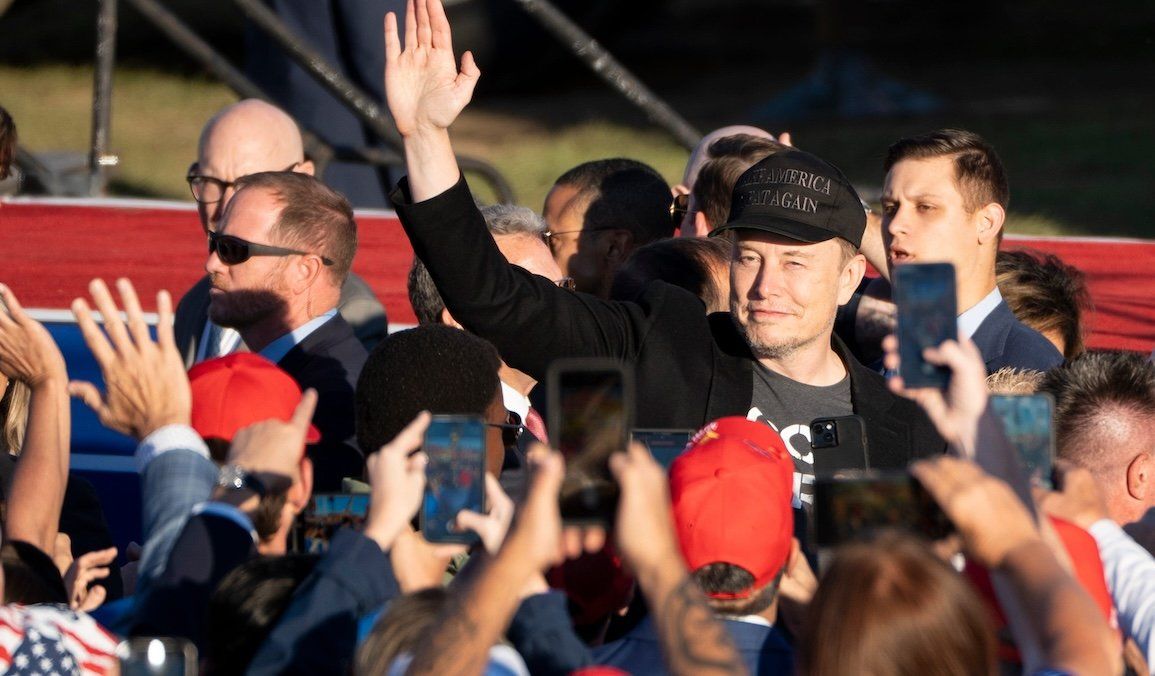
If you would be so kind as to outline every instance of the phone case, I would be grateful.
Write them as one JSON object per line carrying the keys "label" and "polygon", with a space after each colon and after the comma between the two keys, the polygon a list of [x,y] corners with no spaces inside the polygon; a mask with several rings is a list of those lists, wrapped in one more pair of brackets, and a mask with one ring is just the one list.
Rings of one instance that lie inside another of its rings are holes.
{"label": "phone case", "polygon": [[957,340],[957,302],[954,267],[948,263],[928,264],[910,264],[899,266],[895,271],[894,297],[897,308],[897,329],[900,357],[900,373],[907,388],[933,387],[943,389],[949,385],[950,369],[929,364],[923,357],[923,349],[935,347],[947,340]]}
{"label": "phone case", "polygon": [[859,415],[816,418],[810,425],[814,472],[816,476],[830,475],[838,471],[853,469],[865,469],[869,467],[869,453],[865,423]]}

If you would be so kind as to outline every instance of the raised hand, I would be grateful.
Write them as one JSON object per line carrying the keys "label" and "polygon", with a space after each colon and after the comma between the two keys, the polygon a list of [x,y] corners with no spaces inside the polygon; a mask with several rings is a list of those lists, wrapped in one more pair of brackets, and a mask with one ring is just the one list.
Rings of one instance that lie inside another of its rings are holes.
{"label": "raised hand", "polygon": [[115,560],[117,552],[115,546],[105,549],[87,553],[74,560],[64,575],[65,586],[69,593],[69,604],[72,609],[87,612],[94,610],[104,602],[107,592],[106,588],[101,585],[89,586],[93,581],[106,578],[110,575],[109,565]]}
{"label": "raised hand", "polygon": [[241,429],[234,436],[228,455],[228,462],[239,466],[251,473],[260,475],[260,479],[273,491],[282,490],[299,479],[301,462],[304,455],[307,432],[315,410],[317,401],[317,392],[310,388],[305,390],[289,421],[273,419],[258,422]]}
{"label": "raised hand", "polygon": [[191,414],[191,392],[183,363],[176,348],[172,325],[173,313],[171,297],[167,291],[160,291],[157,296],[158,320],[156,342],[151,339],[135,289],[126,278],[116,281],[128,322],[123,321],[104,281],[97,278],[90,283],[89,289],[96,307],[102,314],[107,337],[96,324],[87,302],[82,297],[73,301],[72,309],[85,340],[100,367],[106,388],[103,394],[91,383],[76,380],[69,385],[69,392],[95,411],[104,426],[140,440],[155,430],[169,424],[188,424]]}
{"label": "raised hand", "polygon": [[388,105],[400,134],[407,137],[426,131],[442,131],[448,128],[470,101],[480,73],[470,52],[463,54],[459,71],[454,57],[450,26],[441,0],[408,0],[403,50],[399,34],[396,15],[390,11],[385,17],[385,89]]}
{"label": "raised hand", "polygon": [[485,515],[469,510],[463,510],[456,516],[456,524],[459,529],[473,531],[479,536],[487,554],[495,555],[502,545],[510,527],[514,513],[514,503],[501,487],[497,479],[489,473],[485,473],[485,492],[488,509]]}
{"label": "raised hand", "polygon": [[640,574],[648,568],[661,565],[671,557],[679,560],[681,556],[674,527],[667,474],[643,446],[633,443],[626,453],[615,453],[610,460],[610,468],[622,489],[615,530],[619,550],[630,567]]}
{"label": "raised hand", "polygon": [[22,382],[33,388],[50,379],[57,379],[62,382],[66,379],[65,363],[62,354],[45,327],[27,314],[12,291],[5,285],[0,285],[0,296],[8,312],[0,311],[0,372],[12,380]]}
{"label": "raised hand", "polygon": [[375,540],[384,551],[388,551],[399,536],[406,528],[420,506],[425,483],[425,467],[429,458],[422,452],[414,452],[419,450],[431,418],[428,412],[422,412],[391,441],[367,459],[367,469],[371,486],[371,494],[369,510],[365,525],[365,535]]}

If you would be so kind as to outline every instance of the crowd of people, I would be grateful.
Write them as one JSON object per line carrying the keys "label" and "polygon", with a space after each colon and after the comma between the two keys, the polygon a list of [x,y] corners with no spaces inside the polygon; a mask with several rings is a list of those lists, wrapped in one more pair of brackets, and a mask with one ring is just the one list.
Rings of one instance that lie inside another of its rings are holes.
{"label": "crowd of people", "polygon": [[[1052,255],[1000,249],[1009,199],[1009,180],[995,150],[975,132],[947,129],[898,139],[886,154],[880,207],[867,204],[836,166],[756,127],[725,127],[702,138],[677,186],[640,161],[615,157],[582,163],[558,177],[539,213],[523,205],[478,206],[456,161],[448,130],[468,103],[481,73],[468,52],[457,61],[441,0],[410,0],[403,19],[385,17],[384,94],[404,146],[406,173],[390,197],[416,255],[407,284],[418,327],[389,333],[384,308],[352,269],[358,231],[350,203],[316,176],[293,118],[266,102],[245,99],[207,121],[187,176],[207,242],[206,275],[177,302],[162,290],[151,329],[131,280],[95,281],[71,308],[104,384],[69,381],[64,357],[47,330],[22,308],[17,290],[0,285],[3,553],[0,664],[11,673],[131,673],[131,661],[193,660],[187,673],[528,674],[1141,674],[1155,662],[1155,365],[1143,354],[1086,350],[1081,318],[1091,304],[1080,272]],[[636,428],[697,431],[667,469],[637,442],[612,453],[607,465],[621,495],[611,523],[570,523],[558,507],[568,459],[548,445],[543,384],[555,359],[605,357],[630,366],[637,382],[631,415]],[[831,550],[814,538],[817,486],[831,467],[817,462],[811,420],[844,416],[861,419],[868,469],[908,473],[950,524],[944,537],[898,528],[864,531]],[[485,510],[458,512],[454,528],[477,535],[472,545],[430,543],[417,521],[430,460],[421,447],[433,413],[474,416],[484,422]],[[141,493],[142,544],[117,553],[93,486],[69,472],[71,395],[95,411],[102,425],[134,438]],[[901,371],[892,276],[903,265],[947,261],[954,267],[958,338],[925,349],[923,359],[951,374],[946,388],[906,386]],[[989,402],[990,394],[1045,393],[1054,403],[1054,483],[1029,476]],[[367,493],[364,522],[337,528],[322,551],[297,546],[295,534],[314,494]],[[16,123],[0,108],[0,179],[14,156]]]}

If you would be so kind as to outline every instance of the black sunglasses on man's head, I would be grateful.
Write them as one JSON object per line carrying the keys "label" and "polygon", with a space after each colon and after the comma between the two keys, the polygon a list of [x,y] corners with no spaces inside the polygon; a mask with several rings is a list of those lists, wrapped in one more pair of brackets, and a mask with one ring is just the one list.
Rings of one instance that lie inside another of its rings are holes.
{"label": "black sunglasses on man's head", "polygon": [[[237,265],[243,263],[253,256],[278,256],[301,255],[313,255],[308,252],[269,245],[250,242],[230,235],[224,235],[214,232],[208,232],[208,250],[210,255],[215,251],[223,264],[228,265]],[[333,261],[327,257],[318,255],[324,265],[329,266],[333,265]]]}

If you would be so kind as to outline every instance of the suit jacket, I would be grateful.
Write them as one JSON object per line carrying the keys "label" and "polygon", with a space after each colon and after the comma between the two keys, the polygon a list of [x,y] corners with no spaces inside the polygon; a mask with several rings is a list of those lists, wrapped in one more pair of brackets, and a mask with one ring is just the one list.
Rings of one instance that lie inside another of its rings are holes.
{"label": "suit jacket", "polygon": [[340,492],[342,477],[360,477],[364,460],[355,440],[355,387],[368,353],[340,314],[323,324],[289,351],[277,364],[302,387],[317,389],[318,401],[312,422],[321,433],[321,443],[309,446],[308,451],[314,465],[314,492]]}
{"label": "suit jacket", "polygon": [[[367,283],[357,275],[350,271],[342,288],[338,311],[353,328],[354,333],[368,351],[388,333],[388,322],[385,310]],[[174,323],[175,341],[188,369],[194,364],[207,321],[211,287],[209,277],[205,275],[180,299],[175,312]]]}
{"label": "suit jacket", "polygon": [[1018,320],[1005,301],[1001,301],[979,326],[972,339],[982,354],[989,374],[1005,367],[1046,371],[1063,363],[1063,357],[1051,342],[1036,331],[1028,327]]}
{"label": "suit jacket", "polygon": [[[404,180],[391,197],[417,256],[425,262],[449,310],[466,329],[493,342],[507,363],[541,381],[554,357],[604,356],[633,363],[638,373],[635,416],[637,427],[696,429],[719,417],[748,414],[753,396],[753,355],[726,312],[707,316],[701,300],[689,292],[664,282],[651,282],[636,302],[605,301],[590,295],[568,291],[507,262],[491,238],[464,180],[443,194],[421,203],[412,203]],[[836,337],[831,342],[849,369],[854,410],[864,418],[870,439],[872,466],[904,466],[913,458],[942,452],[946,445],[918,406],[889,392],[882,377],[859,364]]]}

